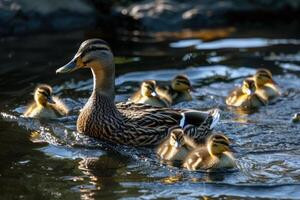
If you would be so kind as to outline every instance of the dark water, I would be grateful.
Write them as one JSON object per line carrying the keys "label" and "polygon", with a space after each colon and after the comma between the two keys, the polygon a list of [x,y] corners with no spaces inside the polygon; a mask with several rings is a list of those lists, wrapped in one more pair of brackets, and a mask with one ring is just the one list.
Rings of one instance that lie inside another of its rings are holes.
{"label": "dark water", "polygon": [[[225,31],[226,38],[208,38],[215,41],[203,41],[195,38],[207,38],[203,32],[194,32],[190,35],[186,34],[165,34],[150,36],[131,36],[125,35],[117,40],[108,39],[112,45],[116,58],[117,84],[117,101],[125,101],[138,86],[139,81],[152,78],[165,83],[178,73],[185,73],[190,77],[195,88],[194,101],[178,104],[174,107],[201,109],[218,107],[223,111],[221,121],[216,130],[224,132],[233,140],[239,167],[236,171],[212,173],[192,172],[161,164],[155,159],[155,155],[148,149],[137,149],[121,146],[112,147],[104,143],[77,134],[75,130],[76,118],[80,109],[88,98],[92,88],[91,74],[87,69],[64,75],[55,75],[55,69],[64,64],[71,58],[83,40],[98,34],[71,33],[48,35],[39,35],[16,38],[1,38],[0,58],[1,62],[0,79],[0,104],[1,108],[0,131],[0,199],[123,199],[170,199],[300,199],[300,124],[294,124],[290,121],[293,114],[300,111],[300,43],[299,32],[282,29],[279,33],[271,29],[264,31],[253,30],[247,31]],[[254,73],[255,68],[268,67],[274,74],[275,79],[282,89],[283,95],[278,100],[250,115],[246,115],[228,109],[224,103],[224,98],[228,92],[241,82],[242,78]],[[71,115],[56,121],[46,122],[19,117],[32,98],[32,92],[37,83],[48,83],[54,87],[54,92],[62,98],[72,110]]]}

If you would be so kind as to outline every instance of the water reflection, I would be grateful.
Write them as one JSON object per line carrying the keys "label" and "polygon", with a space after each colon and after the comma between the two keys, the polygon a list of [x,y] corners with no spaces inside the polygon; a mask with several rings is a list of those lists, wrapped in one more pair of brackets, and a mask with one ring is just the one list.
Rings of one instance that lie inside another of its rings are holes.
{"label": "water reflection", "polygon": [[105,193],[105,196],[113,195],[112,188],[116,188],[120,187],[119,181],[115,178],[117,171],[125,167],[129,163],[129,159],[116,153],[110,153],[100,157],[91,157],[85,158],[78,162],[78,167],[82,172],[82,173],[86,175],[89,181],[89,186],[87,185],[80,187],[79,190],[81,194],[81,199],[95,199],[97,192],[101,190],[102,194]]}

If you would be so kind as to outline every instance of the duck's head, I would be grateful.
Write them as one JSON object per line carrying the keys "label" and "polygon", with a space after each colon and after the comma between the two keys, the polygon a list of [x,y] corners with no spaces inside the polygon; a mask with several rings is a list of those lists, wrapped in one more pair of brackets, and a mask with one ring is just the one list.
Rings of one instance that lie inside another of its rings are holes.
{"label": "duck's head", "polygon": [[108,71],[110,70],[114,70],[113,61],[113,55],[109,46],[104,40],[98,39],[88,39],[81,44],[77,52],[71,61],[62,67],[56,70],[56,73],[68,73],[76,70],[82,68],[101,68],[104,70]]}
{"label": "duck's head", "polygon": [[185,144],[184,133],[183,129],[179,127],[177,127],[169,129],[169,139],[170,137],[169,143],[170,145],[176,148],[180,148],[181,147]]}
{"label": "duck's head", "polygon": [[255,74],[254,76],[254,80],[257,86],[259,87],[263,86],[268,83],[275,84],[275,83],[272,77],[272,73],[269,70],[265,69],[258,69]]}
{"label": "duck's head", "polygon": [[188,91],[192,90],[192,87],[190,81],[187,76],[183,75],[178,75],[172,80],[171,85],[171,86],[175,91],[182,92]]}
{"label": "duck's head", "polygon": [[44,106],[45,106],[49,103],[50,104],[55,104],[55,102],[52,97],[52,89],[49,85],[45,85],[39,85],[35,90],[34,94],[34,98],[37,104]]}
{"label": "duck's head", "polygon": [[143,81],[141,85],[141,92],[142,96],[151,97],[155,97],[157,96],[156,89],[156,81],[154,80],[145,80],[147,81]]}
{"label": "duck's head", "polygon": [[229,148],[230,142],[230,140],[223,134],[214,134],[210,136],[207,141],[207,146],[209,150],[209,152],[213,155],[219,155],[223,153],[223,152],[230,151],[230,146]]}
{"label": "duck's head", "polygon": [[256,89],[256,88],[254,80],[250,79],[252,78],[248,78],[243,81],[242,90],[244,94],[251,95],[255,93]]}

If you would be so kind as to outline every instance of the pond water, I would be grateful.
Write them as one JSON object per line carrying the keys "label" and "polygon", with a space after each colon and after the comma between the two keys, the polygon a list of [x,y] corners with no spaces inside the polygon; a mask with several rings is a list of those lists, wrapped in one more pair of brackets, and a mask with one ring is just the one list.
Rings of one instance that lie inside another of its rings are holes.
{"label": "pond water", "polygon": [[[166,82],[180,72],[189,76],[195,89],[193,101],[181,103],[173,107],[205,109],[217,107],[222,110],[221,120],[215,129],[224,133],[234,141],[234,147],[238,161],[238,170],[213,173],[191,172],[172,166],[161,164],[150,149],[139,149],[122,146],[113,146],[76,133],[76,119],[79,111],[91,93],[92,87],[91,73],[87,69],[64,75],[56,75],[55,70],[67,62],[73,56],[82,40],[98,35],[80,32],[70,33],[2,38],[0,42],[0,87],[0,113],[0,197],[4,199],[79,199],[171,199],[300,199],[300,124],[294,124],[290,121],[293,114],[300,111],[300,40],[298,32],[275,33],[271,29],[264,31],[229,31],[226,37],[205,39],[198,31],[195,35],[175,34],[169,39],[155,35],[149,36],[136,36],[124,35],[118,40],[107,39],[114,50],[117,74],[116,85],[116,101],[124,101],[137,89],[139,82],[145,79],[155,79],[161,82]],[[227,108],[224,102],[226,95],[246,77],[254,73],[256,68],[266,67],[273,72],[275,80],[281,88],[283,95],[269,105],[252,114],[244,114]],[[32,99],[32,93],[37,83],[47,83],[53,86],[54,93],[60,96],[72,110],[70,116],[54,121],[41,121],[20,117]]]}

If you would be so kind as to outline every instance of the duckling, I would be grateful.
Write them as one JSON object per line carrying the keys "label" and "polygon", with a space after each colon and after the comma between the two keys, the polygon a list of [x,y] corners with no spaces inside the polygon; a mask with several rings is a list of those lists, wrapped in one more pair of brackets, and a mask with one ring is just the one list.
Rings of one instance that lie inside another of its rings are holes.
{"label": "duckling", "polygon": [[39,85],[35,90],[34,94],[34,98],[35,102],[32,103],[28,108],[24,114],[25,117],[36,118],[52,119],[56,119],[57,117],[67,115],[68,112],[68,108],[56,97],[52,97],[52,89],[49,85],[43,84],[44,85]]}
{"label": "duckling", "polygon": [[187,76],[183,75],[177,75],[172,81],[170,86],[161,87],[157,87],[157,93],[168,101],[169,103],[174,105],[175,104],[185,101],[190,101],[192,100],[191,91],[192,87],[190,81]]}
{"label": "duckling", "polygon": [[[102,140],[108,141],[119,144],[123,144],[137,146],[151,146],[160,144],[164,140],[168,133],[166,130],[171,127],[177,125],[182,121],[184,122],[184,133],[194,139],[201,138],[209,133],[215,126],[219,120],[220,116],[219,110],[215,108],[215,112],[211,112],[188,109],[179,109],[155,107],[149,105],[124,102],[115,103],[115,70],[114,57],[110,47],[105,41],[97,38],[87,40],[82,43],[74,56],[68,63],[56,70],[56,73],[69,73],[77,70],[89,68],[92,72],[93,78],[93,90],[88,100],[78,116],[77,123],[77,132]],[[192,116],[186,112],[193,112]]]}
{"label": "duckling", "polygon": [[147,81],[143,81],[141,85],[139,90],[133,94],[131,98],[129,100],[130,102],[147,104],[150,105],[160,107],[169,107],[169,105],[167,101],[160,97],[157,93],[155,89],[156,87],[156,81],[154,80],[145,80]]}
{"label": "duckling", "polygon": [[239,87],[234,90],[230,93],[226,99],[226,103],[227,105],[236,107],[252,109],[250,108],[257,108],[266,104],[268,102],[257,94],[256,93],[256,88],[255,83],[252,78],[248,78],[243,81],[242,87]]}
{"label": "duckling", "polygon": [[281,95],[279,88],[275,81],[274,81],[272,77],[272,73],[269,70],[265,69],[258,69],[253,77],[253,79],[255,82],[256,89],[256,93],[263,98],[268,101],[273,99],[276,97]]}
{"label": "duckling", "polygon": [[295,123],[296,123],[300,122],[300,113],[295,113],[293,117],[292,118],[292,122]]}
{"label": "duckling", "polygon": [[184,161],[183,166],[189,170],[204,170],[215,169],[228,168],[232,168],[236,167],[236,164],[235,159],[231,151],[229,146],[230,142],[228,138],[223,134],[214,134],[207,138],[206,144],[202,145],[200,145],[194,149],[194,150],[189,153]]}
{"label": "duckling", "polygon": [[176,126],[169,129],[167,139],[159,145],[156,151],[159,157],[164,160],[169,161],[178,161],[178,160],[182,161],[186,157],[189,152],[197,146],[195,142],[190,138],[188,136],[184,135],[184,132],[182,128]]}

